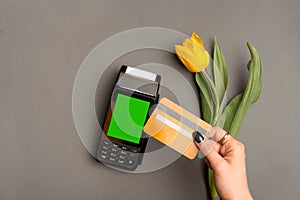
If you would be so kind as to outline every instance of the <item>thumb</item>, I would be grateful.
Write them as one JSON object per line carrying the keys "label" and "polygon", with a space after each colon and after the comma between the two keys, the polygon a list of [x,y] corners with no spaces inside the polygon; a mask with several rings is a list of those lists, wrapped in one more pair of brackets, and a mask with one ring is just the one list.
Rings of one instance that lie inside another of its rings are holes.
{"label": "thumb", "polygon": [[209,163],[210,168],[214,171],[219,165],[226,161],[224,159],[218,152],[217,149],[219,148],[219,144],[212,140],[210,140],[205,136],[200,133],[201,132],[195,131],[193,134],[194,138],[194,142],[196,146],[202,153],[206,158]]}

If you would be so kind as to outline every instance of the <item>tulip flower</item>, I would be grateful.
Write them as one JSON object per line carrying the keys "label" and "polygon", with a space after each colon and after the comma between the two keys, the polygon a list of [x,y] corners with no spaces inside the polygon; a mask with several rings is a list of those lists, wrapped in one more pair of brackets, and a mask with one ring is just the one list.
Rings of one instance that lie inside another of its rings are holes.
{"label": "tulip flower", "polygon": [[186,67],[189,71],[194,73],[203,71],[209,64],[209,55],[207,51],[205,49],[202,41],[200,37],[195,33],[193,33],[191,37],[184,40],[184,41],[182,45],[175,45],[175,49],[178,57]]}
{"label": "tulip flower", "polygon": [[196,73],[196,77],[201,74],[201,75],[208,86],[210,93],[212,93],[212,100],[216,106],[214,110],[215,114],[219,109],[219,99],[217,95],[217,91],[215,87],[214,83],[212,79],[205,69],[206,69],[209,64],[210,57],[207,51],[205,50],[202,39],[195,33],[192,33],[191,37],[186,39],[183,41],[182,45],[175,45],[175,50],[178,57],[188,70],[193,73]]}

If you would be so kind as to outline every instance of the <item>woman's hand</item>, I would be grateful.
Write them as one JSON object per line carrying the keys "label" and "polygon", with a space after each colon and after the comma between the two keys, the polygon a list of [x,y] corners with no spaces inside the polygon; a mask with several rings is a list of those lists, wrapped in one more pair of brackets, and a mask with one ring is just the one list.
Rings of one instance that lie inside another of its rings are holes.
{"label": "woman's hand", "polygon": [[222,200],[244,200],[253,199],[250,193],[247,181],[246,165],[246,161],[245,146],[239,141],[228,135],[226,131],[218,127],[213,127],[208,137],[212,139],[209,139],[197,132],[194,133],[195,143],[198,148],[205,156],[205,160],[209,167],[213,170],[214,174],[214,178],[216,189],[219,195]]}

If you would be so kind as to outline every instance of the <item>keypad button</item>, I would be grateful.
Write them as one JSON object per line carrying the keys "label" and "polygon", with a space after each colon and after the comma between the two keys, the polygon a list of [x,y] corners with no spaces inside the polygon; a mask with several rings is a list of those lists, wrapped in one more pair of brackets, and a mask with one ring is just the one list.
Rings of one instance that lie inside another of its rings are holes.
{"label": "keypad button", "polygon": [[131,149],[127,146],[123,145],[122,144],[121,149],[122,149],[127,151]]}
{"label": "keypad button", "polygon": [[131,151],[134,153],[138,153],[138,149],[134,148],[133,147]]}
{"label": "keypad button", "polygon": [[121,150],[120,153],[123,155],[127,155],[127,152]]}
{"label": "keypad button", "polygon": [[107,159],[107,156],[105,155],[101,155],[102,160],[103,159]]}
{"label": "keypad button", "polygon": [[104,146],[102,147],[104,150],[108,150],[110,148],[108,146]]}
{"label": "keypad button", "polygon": [[124,160],[118,160],[118,163],[123,164],[125,163]]}
{"label": "keypad button", "polygon": [[103,143],[107,145],[110,143],[106,140],[104,140]]}
{"label": "keypad button", "polygon": [[120,155],[119,158],[121,159],[125,159],[125,156]]}
{"label": "keypad button", "polygon": [[103,150],[102,149],[101,154],[107,155],[107,151]]}
{"label": "keypad button", "polygon": [[115,158],[110,157],[109,160],[113,162],[115,162]]}
{"label": "keypad button", "polygon": [[117,149],[113,148],[112,147],[111,151],[116,152],[117,152]]}
{"label": "keypad button", "polygon": [[136,157],[138,155],[134,153],[132,153],[128,154],[132,157]]}
{"label": "keypad button", "polygon": [[110,153],[110,156],[115,157],[116,157],[116,154],[114,153]]}
{"label": "keypad button", "polygon": [[133,165],[134,161],[133,159],[128,159],[127,162],[129,165]]}

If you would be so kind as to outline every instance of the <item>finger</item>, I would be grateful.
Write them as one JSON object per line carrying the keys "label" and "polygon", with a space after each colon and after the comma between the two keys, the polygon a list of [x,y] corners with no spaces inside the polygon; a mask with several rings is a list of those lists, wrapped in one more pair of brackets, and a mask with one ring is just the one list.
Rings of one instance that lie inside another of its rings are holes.
{"label": "finger", "polygon": [[213,138],[216,142],[220,142],[224,136],[225,136],[227,132],[221,128],[219,127],[212,127],[212,130],[211,128],[209,135],[208,133],[208,138]]}
{"label": "finger", "polygon": [[219,153],[226,159],[231,158],[229,159],[232,163],[234,161],[238,161],[239,163],[239,159],[237,158],[244,159],[245,157],[245,147],[243,143],[237,140],[230,136],[227,136],[220,148],[220,152]]}
{"label": "finger", "polygon": [[194,142],[196,146],[201,152],[205,157],[210,151],[214,150],[218,152],[220,147],[220,145],[213,140],[208,139],[206,136],[197,131],[193,132]]}
{"label": "finger", "polygon": [[221,140],[223,140],[222,143],[222,145],[226,144],[229,145],[227,144],[232,145],[238,141],[229,134],[225,137],[225,136],[227,133],[226,131],[226,133]]}
{"label": "finger", "polygon": [[223,157],[220,156],[218,152],[215,148],[217,145],[217,143],[215,141],[207,139],[206,137],[197,131],[196,130],[193,134],[195,139],[194,140],[195,145],[197,146],[200,151],[204,154],[206,158],[209,163],[210,168],[214,170],[222,163],[225,162],[223,158]]}
{"label": "finger", "polygon": [[220,151],[219,153],[223,156],[224,156],[232,151],[236,145],[236,144],[238,141],[231,136],[229,135],[227,135],[222,141],[222,142],[221,146]]}

